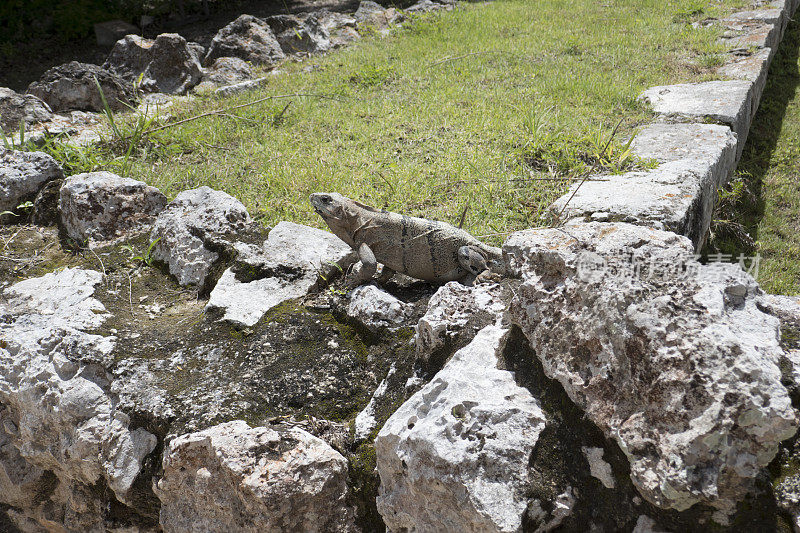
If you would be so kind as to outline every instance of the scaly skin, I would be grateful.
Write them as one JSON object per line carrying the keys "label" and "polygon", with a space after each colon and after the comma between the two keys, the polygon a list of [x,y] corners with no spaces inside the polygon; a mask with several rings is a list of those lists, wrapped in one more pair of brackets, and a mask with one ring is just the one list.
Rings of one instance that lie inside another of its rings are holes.
{"label": "scaly skin", "polygon": [[502,254],[500,249],[486,245],[468,233],[449,224],[375,209],[335,193],[313,193],[310,198],[311,203],[317,213],[322,216],[331,231],[358,252],[362,267],[357,283],[372,278],[378,262],[385,266],[381,279],[385,281],[396,271],[418,279],[439,283],[456,280],[467,282],[478,276],[485,276],[489,270],[502,271]]}

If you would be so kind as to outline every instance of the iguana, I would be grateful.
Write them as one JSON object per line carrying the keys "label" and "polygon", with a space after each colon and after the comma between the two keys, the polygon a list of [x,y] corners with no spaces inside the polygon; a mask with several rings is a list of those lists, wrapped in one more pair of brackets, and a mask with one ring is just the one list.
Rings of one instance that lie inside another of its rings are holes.
{"label": "iguana", "polygon": [[415,278],[433,282],[444,282],[456,280],[469,284],[477,276],[479,280],[484,279],[490,272],[503,273],[502,250],[483,243],[468,233],[447,223],[407,216],[370,207],[336,193],[314,193],[309,197],[313,208],[325,221],[333,233],[357,251],[362,266],[352,284],[356,284],[373,278],[379,262],[385,267],[378,281],[387,282],[396,271]]}

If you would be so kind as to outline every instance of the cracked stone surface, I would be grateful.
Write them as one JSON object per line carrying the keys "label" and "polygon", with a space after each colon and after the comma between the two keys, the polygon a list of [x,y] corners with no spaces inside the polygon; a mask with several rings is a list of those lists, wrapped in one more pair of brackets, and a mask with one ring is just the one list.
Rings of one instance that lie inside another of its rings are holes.
{"label": "cracked stone surface", "polygon": [[780,368],[786,356],[779,343],[779,319],[759,309],[760,290],[751,277],[732,264],[699,265],[691,257],[690,241],[674,234],[631,225],[591,223],[558,229],[526,230],[512,235],[502,247],[511,271],[524,280],[511,306],[510,319],[524,331],[548,377],[560,381],[569,396],[608,437],[616,441],[630,460],[632,482],[647,500],[662,508],[684,510],[701,501],[719,510],[716,520],[722,523],[751,489],[756,476],[776,455],[779,443],[795,434],[797,421]]}
{"label": "cracked stone surface", "polygon": [[289,222],[281,222],[269,232],[267,240],[261,245],[235,244],[238,256],[234,265],[226,270],[210,294],[207,309],[222,311],[224,320],[240,326],[249,327],[255,325],[267,311],[288,300],[304,296],[318,285],[321,276],[328,278],[337,270],[336,265],[345,269],[354,259],[354,253],[348,245],[329,232]]}
{"label": "cracked stone surface", "polygon": [[526,389],[516,386],[512,372],[497,369],[498,354],[507,330],[492,324],[481,330],[470,344],[458,351],[433,380],[402,405],[389,419],[379,433],[375,443],[378,469],[381,480],[377,507],[390,531],[519,531],[528,505],[528,461],[545,424],[545,417],[536,398]]}
{"label": "cracked stone surface", "polygon": [[64,172],[55,160],[50,156],[42,152],[24,152],[0,148],[0,211],[13,211],[21,203],[26,200],[33,200],[36,194],[48,181],[64,179]]}
{"label": "cracked stone surface", "polygon": [[339,532],[355,531],[353,511],[347,504],[347,460],[322,440],[298,428],[278,429],[263,427],[250,428],[244,421],[236,420],[176,438],[167,446],[163,461],[164,473],[157,486],[157,492],[162,501],[160,523],[165,532],[236,531],[248,532],[277,531]]}

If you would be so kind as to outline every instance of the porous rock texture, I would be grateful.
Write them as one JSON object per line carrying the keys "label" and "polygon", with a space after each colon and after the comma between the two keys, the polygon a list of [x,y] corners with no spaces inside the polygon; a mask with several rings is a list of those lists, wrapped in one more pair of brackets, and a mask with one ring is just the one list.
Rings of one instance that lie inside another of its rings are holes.
{"label": "porous rock texture", "polygon": [[12,133],[19,129],[20,122],[29,125],[49,120],[52,118],[52,112],[47,104],[37,97],[30,94],[20,94],[8,88],[0,87],[0,129],[7,133]]}
{"label": "porous rock texture", "polygon": [[606,435],[617,442],[630,461],[630,477],[642,496],[660,507],[684,510],[701,501],[721,511],[715,517],[722,523],[752,487],[755,476],[775,457],[779,442],[794,435],[798,423],[786,388],[782,385],[780,364],[786,357],[779,344],[779,321],[756,306],[760,290],[755,282],[736,265],[717,264],[702,266],[692,259],[690,241],[674,234],[625,224],[590,223],[558,229],[528,230],[513,234],[502,247],[511,272],[523,279],[510,308],[510,320],[521,328],[541,362],[547,376],[561,383],[569,396]]}
{"label": "porous rock texture", "polygon": [[271,28],[284,53],[288,55],[302,53],[316,53],[328,50],[331,46],[328,35],[315,14],[310,14],[303,20],[293,15],[277,15],[268,17],[264,20]]}
{"label": "porous rock texture", "polygon": [[520,531],[529,500],[528,462],[539,435],[545,427],[545,417],[536,398],[527,390],[516,385],[512,372],[497,369],[498,357],[507,330],[493,324],[481,330],[470,344],[458,351],[436,376],[392,415],[380,431],[375,443],[378,470],[381,480],[377,507],[390,531],[501,531],[505,532]]}
{"label": "porous rock texture", "polygon": [[59,192],[59,203],[60,221],[67,235],[79,243],[104,241],[114,239],[132,232],[148,229],[167,203],[167,197],[157,189],[140,181],[121,177],[108,171],[101,171],[74,175],[65,180]]}
{"label": "porous rock texture", "polygon": [[332,47],[339,47],[359,39],[360,35],[356,28],[356,20],[353,15],[343,13],[324,11],[319,11],[315,13],[321,27],[328,36]]}
{"label": "porous rock texture", "polygon": [[339,268],[345,268],[355,260],[352,249],[332,233],[289,222],[281,222],[269,232],[267,240],[259,245],[236,243],[234,247],[238,253],[235,263],[223,273],[210,295],[207,308],[220,310],[224,313],[222,318],[234,324],[247,327],[255,325],[267,311],[286,301],[303,296],[316,287],[321,279],[330,277]]}
{"label": "porous rock texture", "polygon": [[300,429],[274,429],[263,427],[250,428],[244,421],[238,420],[215,426],[201,432],[184,435],[173,440],[166,449],[163,461],[163,475],[157,486],[157,492],[162,501],[160,524],[165,532],[234,531],[251,532],[276,531],[337,532],[355,531],[353,511],[346,503],[348,466],[345,458],[323,441]]}
{"label": "porous rock texture", "polygon": [[50,156],[42,152],[24,152],[0,148],[0,211],[12,211],[21,203],[27,200],[31,200],[46,182],[64,178],[64,172],[55,160]]}
{"label": "porous rock texture", "polygon": [[272,66],[286,57],[270,26],[263,20],[247,14],[240,16],[219,31],[212,40],[204,61],[204,65],[210,65],[217,57],[237,57],[256,64]]}
{"label": "porous rock texture", "polygon": [[102,324],[108,315],[104,306],[92,296],[103,275],[95,271],[67,268],[61,271],[22,281],[4,290],[0,303],[0,404],[0,502],[13,508],[10,515],[23,530],[99,531],[104,529],[105,506],[127,501],[132,486],[142,467],[142,461],[156,447],[156,437],[142,428],[131,429],[130,417],[117,409],[116,397],[110,390],[110,379],[103,366],[114,346],[115,339],[86,333]]}
{"label": "porous rock texture", "polygon": [[155,40],[145,39],[137,35],[128,35],[117,42],[102,67],[119,75],[128,81],[135,82],[141,77],[140,88],[145,91],[172,94],[184,94],[200,82],[202,71],[197,55],[185,38],[175,33],[165,33],[157,36]]}
{"label": "porous rock texture", "polygon": [[230,57],[219,57],[208,67],[203,75],[203,83],[207,82],[214,85],[230,85],[249,80],[253,78],[253,72],[251,67],[247,62],[240,58]]}
{"label": "porous rock texture", "polygon": [[246,209],[238,200],[223,192],[204,186],[199,188],[184,191],[178,194],[157,217],[150,238],[153,242],[159,239],[153,248],[152,255],[154,259],[167,264],[170,272],[181,285],[203,285],[212,266],[220,257],[217,251],[212,250],[210,242],[214,237],[227,234],[234,234],[251,229],[254,223]]}
{"label": "porous rock texture", "polygon": [[348,316],[367,329],[375,333],[383,329],[390,329],[400,327],[405,323],[412,307],[373,284],[360,286],[352,291],[347,309]]}
{"label": "porous rock texture", "polygon": [[95,81],[99,82],[109,106],[113,111],[126,110],[135,102],[135,95],[131,83],[112,73],[96,65],[73,61],[52,68],[44,73],[41,79],[28,87],[28,93],[33,94],[48,104],[54,112],[80,110],[103,112],[104,105]]}
{"label": "porous rock texture", "polygon": [[357,10],[354,15],[355,20],[360,24],[373,27],[385,33],[391,24],[397,23],[403,21],[403,16],[394,8],[385,8],[379,4],[371,0],[362,0]]}
{"label": "porous rock texture", "polygon": [[499,323],[506,308],[506,298],[500,285],[494,284],[484,284],[468,287],[458,282],[449,282],[444,285],[430,298],[426,312],[420,319],[415,328],[415,343],[417,358],[422,361],[428,361],[441,355],[448,356],[467,342],[481,329],[486,325]]}

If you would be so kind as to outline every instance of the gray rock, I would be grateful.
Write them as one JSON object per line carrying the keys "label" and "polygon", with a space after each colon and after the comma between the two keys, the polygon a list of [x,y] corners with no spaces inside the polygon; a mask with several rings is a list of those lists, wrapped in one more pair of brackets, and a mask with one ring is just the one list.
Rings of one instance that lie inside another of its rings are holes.
{"label": "gray rock", "polygon": [[265,85],[268,80],[266,76],[255,79],[241,82],[231,85],[220,87],[215,90],[215,95],[223,97],[227,97],[247,91],[252,90]]}
{"label": "gray rock", "polygon": [[202,44],[195,42],[191,41],[187,43],[187,44],[191,52],[199,64],[202,64],[206,54],[206,49]]}
{"label": "gray rock", "polygon": [[156,217],[166,207],[167,197],[157,189],[140,181],[122,177],[106,171],[73,175],[64,181],[59,194],[59,207],[61,223],[67,235],[78,243],[107,241],[149,229]]}
{"label": "gray rock", "polygon": [[424,362],[429,360],[435,355],[443,351],[450,351],[469,342],[476,333],[486,325],[500,323],[506,308],[502,288],[495,284],[485,284],[469,287],[457,282],[449,282],[444,285],[430,298],[425,315],[421,317],[416,326],[415,342],[417,359]]}
{"label": "gray rock", "polygon": [[151,48],[152,58],[145,71],[141,86],[144,90],[169,94],[184,94],[191,88],[199,83],[202,75],[200,64],[184,38],[177,34],[166,33],[158,36]]}
{"label": "gray rock", "polygon": [[632,145],[633,153],[644,159],[655,159],[660,165],[654,170],[629,172],[622,175],[603,176],[604,181],[586,181],[580,187],[573,185],[568,192],[553,204],[552,210],[559,214],[566,204],[565,217],[588,217],[595,219],[595,215],[602,214],[601,220],[623,221],[666,229],[688,236],[699,250],[706,238],[719,188],[727,182],[736,164],[737,139],[728,127],[709,124],[652,124],[641,131],[635,138]]}
{"label": "gray rock", "polygon": [[99,82],[110,108],[115,111],[128,109],[128,105],[133,105],[135,97],[132,85],[120,77],[98,66],[74,61],[47,70],[40,80],[31,84],[28,88],[28,93],[35,95],[47,103],[52,110],[56,112],[74,110],[84,110],[101,112],[104,108],[100,93],[95,83],[95,78]]}
{"label": "gray rock", "polygon": [[50,156],[42,152],[23,152],[0,148],[0,211],[13,211],[21,203],[28,200],[33,200],[38,191],[49,181],[63,179],[64,172],[55,160]]}
{"label": "gray rock", "polygon": [[218,85],[230,85],[253,79],[253,71],[250,65],[245,61],[239,58],[233,57],[219,57],[206,70],[203,76],[203,82],[209,82]]}
{"label": "gray rock", "polygon": [[223,192],[204,187],[181,192],[157,217],[150,238],[151,242],[159,239],[152,251],[153,258],[168,265],[170,274],[176,277],[179,283],[184,286],[192,284],[203,286],[210,269],[219,258],[219,254],[208,247],[210,240],[219,235],[240,233],[252,228],[254,223],[246,209],[238,200]]}
{"label": "gray rock", "polygon": [[331,46],[328,35],[314,14],[307,16],[304,21],[293,15],[277,15],[268,17],[264,20],[271,28],[284,53],[288,55],[302,53],[316,53],[328,50]]}
{"label": "gray rock", "polygon": [[160,524],[165,532],[224,531],[260,532],[265,531],[349,532],[355,530],[353,510],[346,504],[348,468],[347,460],[323,441],[298,428],[276,430],[264,427],[251,428],[243,421],[238,420],[218,425],[201,432],[184,435],[173,440],[166,449],[163,461],[164,473],[156,488],[161,502]]}
{"label": "gray rock", "polygon": [[120,76],[130,82],[136,82],[140,75],[144,73],[153,56],[152,52],[153,40],[144,38],[138,35],[127,35],[116,42],[108,57],[102,66],[103,68]]}
{"label": "gray rock", "polygon": [[332,47],[341,47],[361,38],[356,28],[356,20],[354,16],[342,13],[325,11],[320,11],[315,13],[321,27],[328,36]]}
{"label": "gray rock", "polygon": [[403,11],[414,14],[431,12],[445,9],[446,10],[451,10],[453,5],[435,2],[428,0],[420,0]]}
{"label": "gray rock", "polygon": [[42,99],[55,112],[77,110],[102,112],[104,108],[102,99],[95,83],[95,78],[99,82],[110,108],[115,111],[126,109],[136,100],[131,84],[115,74],[94,65],[74,61],[52,68],[43,74],[41,80],[31,83],[28,87],[29,93]]}
{"label": "gray rock", "polygon": [[[105,507],[113,501],[126,502],[144,459],[156,446],[156,437],[141,428],[131,430],[129,416],[116,409],[116,396],[110,393],[108,376],[99,361],[107,360],[115,342],[114,338],[84,333],[100,326],[109,315],[103,305],[92,296],[102,277],[99,272],[67,268],[61,271],[22,281],[4,290],[0,302],[0,312],[4,317],[0,329],[0,403],[4,408],[0,414],[2,421],[0,463],[0,502],[15,506],[19,525],[29,522],[42,529],[49,529],[55,522],[67,530],[93,531],[103,529]],[[108,486],[113,496],[94,490],[99,483]],[[36,489],[36,498],[20,501]]]}
{"label": "gray rock", "polygon": [[129,34],[136,34],[140,30],[135,26],[122,20],[113,20],[94,24],[94,30],[96,37],[97,44],[100,46],[112,46],[120,39]]}
{"label": "gray rock", "polygon": [[30,94],[20,94],[8,88],[0,87],[0,129],[5,132],[12,132],[19,129],[20,122],[29,125],[50,120],[53,115],[48,105],[44,102],[35,96]]}
{"label": "gray rock", "polygon": [[393,362],[386,376],[381,382],[375,390],[366,407],[358,413],[354,422],[354,439],[356,443],[361,442],[368,438],[371,433],[377,428],[378,424],[376,417],[377,405],[385,396],[389,387],[389,380],[396,374],[396,367]]}
{"label": "gray rock", "polygon": [[691,242],[674,234],[626,224],[591,223],[559,229],[529,230],[513,234],[502,247],[510,273],[524,279],[509,310],[510,320],[521,328],[550,378],[560,382],[569,396],[609,438],[615,440],[629,459],[633,484],[648,501],[663,508],[685,510],[699,501],[719,510],[714,519],[722,523],[753,486],[753,480],[776,454],[779,442],[795,434],[798,419],[782,381],[780,365],[785,355],[779,344],[778,320],[758,309],[759,287],[736,265],[718,263],[703,267],[693,260]]}
{"label": "gray rock", "polygon": [[237,57],[256,64],[270,66],[274,65],[286,57],[270,27],[266,22],[251,15],[241,15],[218,32],[212,41],[204,61],[204,65],[210,65],[217,57]]}
{"label": "gray rock", "polygon": [[369,330],[376,333],[384,329],[395,329],[404,325],[413,307],[374,285],[370,284],[358,287],[352,291],[347,309],[347,315]]}
{"label": "gray rock", "polygon": [[361,0],[359,7],[353,16],[359,24],[370,26],[382,31],[387,30],[390,25],[403,21],[403,15],[394,8],[385,9],[378,4],[370,0]]}
{"label": "gray rock", "polygon": [[736,134],[739,145],[743,146],[746,140],[750,124],[758,104],[753,93],[753,83],[745,80],[734,80],[730,81],[712,81],[700,83],[650,87],[639,98],[650,103],[657,114],[700,122],[710,120],[729,125]]}
{"label": "gray rock", "polygon": [[458,351],[433,380],[402,405],[389,419],[379,433],[375,443],[378,473],[381,479],[377,501],[378,509],[390,531],[498,531],[509,532],[520,531],[529,502],[528,462],[545,424],[545,417],[536,398],[516,384],[512,373],[497,368],[498,356],[506,330],[496,326],[487,326],[465,347]]}
{"label": "gray rock", "polygon": [[613,471],[611,465],[603,459],[604,452],[603,448],[597,447],[587,447],[583,446],[582,451],[589,464],[591,475],[600,481],[607,489],[614,489],[616,484],[613,475]]}
{"label": "gray rock", "polygon": [[226,270],[210,294],[207,309],[223,311],[223,319],[237,325],[248,327],[255,325],[268,310],[288,300],[304,296],[318,285],[321,276],[327,278],[337,270],[335,265],[345,268],[354,261],[354,254],[351,248],[331,233],[313,228],[289,222],[281,222],[269,232],[267,240],[260,246],[235,244],[238,256],[234,265]]}
{"label": "gray rock", "polygon": [[154,40],[145,39],[137,35],[128,35],[116,43],[103,67],[119,75],[128,81],[135,82],[141,79],[140,86],[142,90],[170,94],[184,94],[200,82],[202,71],[196,50],[180,35],[172,33],[161,34]]}

